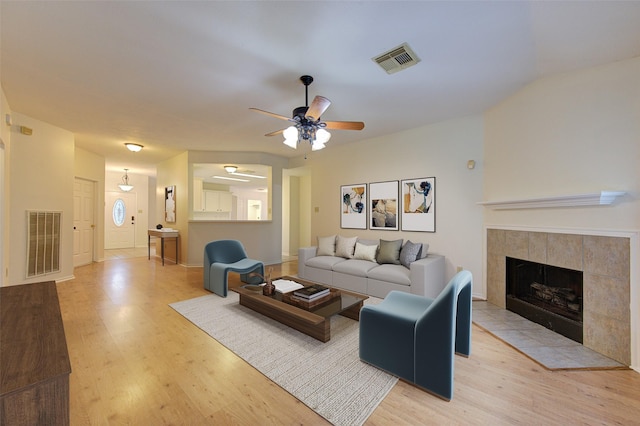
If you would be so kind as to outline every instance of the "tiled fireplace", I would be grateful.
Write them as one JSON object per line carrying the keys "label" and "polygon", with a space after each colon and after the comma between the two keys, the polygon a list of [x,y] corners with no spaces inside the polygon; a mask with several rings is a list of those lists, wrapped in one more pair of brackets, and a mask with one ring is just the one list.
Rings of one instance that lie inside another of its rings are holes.
{"label": "tiled fireplace", "polygon": [[582,306],[583,336],[583,345],[626,365],[631,364],[630,296],[630,239],[623,237],[538,232],[489,228],[487,232],[487,301],[504,309],[506,305],[506,269],[507,257],[579,271],[583,274]]}

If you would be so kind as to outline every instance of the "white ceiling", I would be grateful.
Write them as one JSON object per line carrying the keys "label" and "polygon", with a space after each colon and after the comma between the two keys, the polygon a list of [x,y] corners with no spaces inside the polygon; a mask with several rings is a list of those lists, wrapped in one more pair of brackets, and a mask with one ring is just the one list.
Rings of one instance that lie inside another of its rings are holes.
{"label": "white ceiling", "polygon": [[[78,146],[106,157],[108,169],[130,168],[132,173],[155,173],[154,164],[185,150],[259,151],[290,157],[302,154],[283,145],[281,136],[266,138],[263,134],[286,127],[286,122],[248,110],[252,106],[289,117],[293,108],[304,104],[304,88],[298,77],[308,73],[316,79],[309,89],[310,100],[318,93],[333,101],[322,119],[366,122],[363,131],[334,131],[328,147],[481,112],[538,78],[553,74],[640,56],[640,2],[462,1],[345,1],[252,1],[34,2],[1,0],[1,83],[12,110],[74,132]],[[399,73],[388,75],[370,59],[406,41],[423,61]],[[134,155],[123,147],[126,140],[146,145],[143,151]]]}

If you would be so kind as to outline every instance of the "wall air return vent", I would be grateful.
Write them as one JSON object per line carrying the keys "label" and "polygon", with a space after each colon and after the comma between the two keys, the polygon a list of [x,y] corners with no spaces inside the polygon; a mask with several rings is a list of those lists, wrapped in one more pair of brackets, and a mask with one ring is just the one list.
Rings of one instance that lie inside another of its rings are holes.
{"label": "wall air return vent", "polygon": [[388,51],[371,59],[382,67],[388,74],[393,74],[416,64],[421,61],[416,54],[415,54],[406,42]]}
{"label": "wall air return vent", "polygon": [[27,278],[48,274],[60,271],[60,252],[61,212],[41,211],[27,211],[27,274]]}

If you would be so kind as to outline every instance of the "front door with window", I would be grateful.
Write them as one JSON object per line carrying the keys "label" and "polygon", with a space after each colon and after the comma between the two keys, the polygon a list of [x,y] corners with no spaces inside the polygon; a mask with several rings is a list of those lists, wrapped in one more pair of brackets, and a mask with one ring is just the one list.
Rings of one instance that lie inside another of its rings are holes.
{"label": "front door with window", "polygon": [[105,201],[107,207],[105,213],[105,249],[130,248],[135,248],[135,213],[137,210],[137,201],[135,193],[117,192],[106,192]]}

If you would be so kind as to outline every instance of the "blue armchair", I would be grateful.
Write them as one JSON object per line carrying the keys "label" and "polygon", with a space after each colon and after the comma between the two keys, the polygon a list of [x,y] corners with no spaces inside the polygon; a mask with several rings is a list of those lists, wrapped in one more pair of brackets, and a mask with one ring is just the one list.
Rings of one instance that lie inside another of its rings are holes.
{"label": "blue armchair", "polygon": [[[228,272],[236,272],[241,274],[241,280],[244,282],[250,282],[249,277],[249,273],[256,272],[264,276],[264,264],[260,261],[248,258],[245,250],[240,241],[234,240],[218,240],[207,243],[204,249],[204,288],[223,297],[227,297],[228,285]],[[260,278],[259,282],[263,282]]]}
{"label": "blue armchair", "polygon": [[360,359],[416,385],[446,400],[452,400],[453,389],[454,353],[469,357],[471,347],[471,324],[472,276],[469,271],[463,270],[455,275],[435,300],[405,292],[391,291],[379,305],[369,305],[362,307],[360,315]]}

